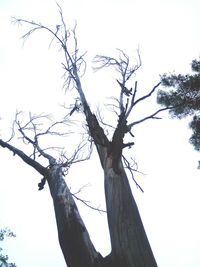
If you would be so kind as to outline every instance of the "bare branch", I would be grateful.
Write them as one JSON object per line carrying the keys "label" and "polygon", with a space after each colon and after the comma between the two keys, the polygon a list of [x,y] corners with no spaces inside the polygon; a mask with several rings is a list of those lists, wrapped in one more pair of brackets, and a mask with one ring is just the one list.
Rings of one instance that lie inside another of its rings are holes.
{"label": "bare branch", "polygon": [[[59,9],[60,17],[60,23],[57,25],[55,31],[46,26],[40,23],[35,22],[22,19],[12,18],[13,23],[17,23],[20,25],[24,23],[33,27],[25,34],[21,37],[25,40],[33,33],[39,30],[45,30],[53,36],[53,38],[50,43],[50,46],[54,39],[57,40],[60,47],[64,53],[65,63],[62,64],[65,72],[64,74],[65,80],[64,85],[65,89],[72,88],[77,84],[77,73],[79,74],[79,78],[85,74],[86,67],[86,63],[84,59],[86,52],[80,55],[77,47],[76,28],[76,23],[73,29],[67,29],[63,16],[61,7],[57,4]],[[74,46],[68,43],[72,38]]]}
{"label": "bare branch", "polygon": [[124,144],[123,142],[123,148],[124,148],[128,147],[129,149],[136,143],[132,142],[129,142]]}
{"label": "bare branch", "polygon": [[35,133],[34,138],[34,140],[30,139],[25,133],[23,129],[22,129],[19,124],[19,131],[21,134],[24,140],[26,140],[33,145],[34,150],[33,154],[34,158],[35,159],[37,151],[45,158],[48,159],[50,165],[52,165],[56,163],[56,159],[54,158],[49,154],[45,153],[43,149],[41,149],[38,143],[38,140],[36,132],[36,128],[34,127],[36,127],[33,123],[33,128]]}
{"label": "bare branch", "polygon": [[134,104],[135,105],[144,100],[150,97],[155,91],[159,86],[161,83],[160,81],[159,83],[155,85],[151,91],[147,94],[135,101]]}
{"label": "bare branch", "polygon": [[[110,124],[105,122],[104,120],[105,120],[102,116],[100,111],[98,107],[96,114],[96,116],[98,120],[101,124],[102,125],[106,127],[111,128],[113,130],[116,128]],[[108,106],[109,106],[109,104],[105,105]],[[110,105],[113,106],[114,108],[114,105]],[[115,112],[115,110],[112,111]]]}
{"label": "bare branch", "polygon": [[121,76],[121,81],[123,85],[129,80],[140,67],[141,65],[141,60],[139,55],[139,51],[138,54],[139,62],[135,65],[134,66],[130,66],[130,60],[128,55],[123,51],[119,49],[117,49],[119,53],[118,59],[111,57],[99,55],[96,55],[93,61],[93,63],[97,64],[96,68],[95,66],[94,69],[95,70],[99,70],[105,67],[108,67],[113,66],[117,72],[119,72]]}
{"label": "bare branch", "polygon": [[74,195],[78,194],[85,188],[90,186],[89,182],[88,184],[86,184],[79,188],[78,191],[77,191],[73,193]]}
{"label": "bare branch", "polygon": [[81,83],[80,78],[85,73],[86,65],[84,58],[85,53],[80,55],[77,45],[76,30],[76,26],[71,30],[67,28],[63,18],[62,10],[60,6],[58,5],[60,13],[60,21],[58,28],[57,26],[55,31],[48,28],[40,23],[36,23],[32,21],[28,21],[19,19],[15,19],[16,22],[21,23],[25,23],[34,27],[31,30],[23,36],[25,38],[30,36],[34,32],[40,29],[45,30],[51,34],[58,42],[61,48],[64,53],[65,62],[62,64],[64,69],[64,77],[65,81],[63,86],[67,89],[74,88],[77,90],[83,107],[83,111],[86,117],[86,119],[89,129],[91,135],[94,140],[96,145],[98,144],[98,149],[100,149],[99,143],[105,144],[103,143],[109,144],[108,140],[98,122],[95,116],[91,111],[86,99]]}
{"label": "bare branch", "polygon": [[63,48],[64,46],[64,44],[60,38],[59,39],[58,33],[58,29],[57,27],[55,31],[54,31],[49,28],[48,27],[41,24],[42,23],[37,23],[33,21],[23,20],[25,19],[20,19],[13,17],[12,18],[12,22],[15,24],[22,25],[23,23],[28,24],[32,26],[33,26],[33,28],[27,32],[27,33],[22,36],[22,40],[23,38],[25,42],[29,36],[30,37],[31,34],[38,30],[39,30],[43,29],[47,31],[52,35],[53,35],[54,38],[56,38]]}
{"label": "bare branch", "polygon": [[[132,178],[136,185],[141,191],[143,193],[144,193],[143,189],[141,187],[137,182],[134,177],[133,171],[134,172],[138,172],[138,170],[133,168],[133,164],[132,164],[127,160],[125,156],[122,156],[122,157],[125,167],[126,168],[128,169],[130,173]],[[135,162],[134,160],[134,164],[135,166]]]}
{"label": "bare branch", "polygon": [[93,61],[93,63],[98,64],[99,64],[99,66],[93,67],[94,71],[96,71],[106,67],[115,66],[119,66],[119,62],[114,58],[100,55],[96,55]]}
{"label": "bare branch", "polygon": [[19,156],[24,162],[31,166],[35,169],[41,174],[44,176],[45,174],[46,176],[46,168],[44,167],[39,163],[28,156],[22,151],[13,146],[8,143],[3,141],[3,140],[0,139],[0,146],[4,147],[2,148],[7,148],[14,153],[12,154],[15,155],[15,154]]}
{"label": "bare branch", "polygon": [[127,124],[128,129],[130,129],[130,131],[133,126],[143,122],[149,119],[161,119],[160,117],[156,117],[157,114],[163,111],[170,109],[170,107],[165,107],[167,108],[163,108],[158,110],[152,114],[146,117],[144,117],[144,118],[137,121],[133,122],[128,125]]}
{"label": "bare branch", "polygon": [[129,107],[127,106],[125,117],[127,119],[131,112],[133,108],[134,104],[135,97],[137,92],[137,81],[135,81],[135,85],[131,100],[131,103]]}
{"label": "bare branch", "polygon": [[89,185],[90,184],[85,184],[87,185],[83,185],[77,192],[73,193],[71,193],[73,197],[79,201],[80,201],[85,205],[90,208],[96,211],[102,212],[106,212],[107,211],[97,208],[94,207],[87,203],[91,203],[89,201],[81,199],[82,198],[77,197],[77,193],[78,195],[83,189]]}
{"label": "bare branch", "polygon": [[[94,58],[93,62],[97,64],[97,66],[94,70],[98,70],[104,67],[108,67],[112,66],[120,75],[120,79],[116,79],[116,80],[120,87],[120,94],[118,102],[120,111],[119,117],[122,113],[125,121],[133,108],[136,93],[137,89],[137,82],[135,82],[135,88],[133,94],[132,92],[133,88],[128,88],[127,83],[131,78],[135,77],[135,75],[136,71],[140,68],[141,64],[141,60],[140,56],[139,51],[137,51],[138,55],[138,61],[135,65],[131,65],[129,57],[126,53],[119,49],[118,50],[119,54],[117,59],[111,57],[98,55]],[[129,101],[129,98],[131,98],[131,101]]]}
{"label": "bare branch", "polygon": [[[49,135],[49,136],[53,136],[64,137],[70,134],[72,132],[67,132],[63,131],[65,125],[69,125],[69,121],[67,117],[59,121],[54,122],[50,117],[50,116],[45,114],[33,115],[29,113],[28,119],[24,124],[22,120],[20,121],[19,115],[21,115],[21,113],[17,113],[15,117],[15,120],[13,124],[13,132],[15,131],[14,126],[16,125],[19,133],[20,133],[19,139],[22,139],[23,143],[27,145],[31,144],[33,148],[33,151],[29,157],[33,158],[35,161],[36,157],[38,157],[42,156],[48,160],[50,165],[52,165],[56,163],[56,159],[46,152],[48,149],[49,151],[56,150],[63,150],[63,148],[62,147],[50,146],[46,148],[41,148],[40,143],[40,138]],[[77,153],[76,157],[78,157],[78,150]],[[46,125],[46,130],[41,128],[45,128]],[[69,164],[72,164],[71,160]]]}
{"label": "bare branch", "polygon": [[11,129],[11,132],[12,130],[10,138],[6,141],[8,143],[14,138],[15,134],[15,127],[18,115],[22,113],[17,111],[16,110],[15,119],[13,121]]}
{"label": "bare branch", "polygon": [[94,207],[88,203],[90,203],[90,201],[84,200],[76,196],[76,194],[71,193],[74,198],[81,202],[88,207],[93,210],[100,212],[102,212],[106,213],[106,211],[99,208]]}
{"label": "bare branch", "polygon": [[88,153],[82,152],[86,147],[88,145],[88,141],[83,140],[78,146],[71,157],[69,159],[65,154],[65,152],[62,153],[59,160],[59,164],[64,168],[65,168],[65,172],[68,172],[68,170],[72,164],[79,163],[90,159],[92,152],[93,148],[93,144],[91,140],[90,143],[88,150]]}

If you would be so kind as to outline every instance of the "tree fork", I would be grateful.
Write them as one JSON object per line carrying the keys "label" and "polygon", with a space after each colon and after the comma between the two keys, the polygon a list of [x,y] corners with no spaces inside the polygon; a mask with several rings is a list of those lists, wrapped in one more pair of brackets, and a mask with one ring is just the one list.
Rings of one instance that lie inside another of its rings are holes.
{"label": "tree fork", "polygon": [[[161,109],[142,119],[127,125],[127,120],[134,106],[152,95],[159,84],[154,87],[147,95],[135,100],[136,95],[137,83],[135,83],[135,89],[132,96],[129,90],[125,92],[126,84],[135,73],[140,66],[141,62],[134,67],[129,65],[129,57],[121,50],[119,60],[109,57],[97,56],[97,63],[100,63],[100,68],[112,66],[120,73],[123,84],[118,102],[120,112],[117,126],[115,130],[111,141],[109,141],[104,131],[101,127],[96,117],[91,111],[84,94],[79,77],[85,73],[81,71],[81,66],[85,66],[83,56],[78,56],[77,39],[75,33],[75,29],[71,31],[74,42],[74,51],[71,52],[69,47],[67,47],[68,42],[69,32],[64,22],[61,8],[59,6],[61,18],[62,30],[57,29],[56,33],[48,28],[40,24],[23,20],[17,20],[15,21],[29,23],[34,28],[23,36],[26,38],[35,31],[39,29],[45,29],[55,37],[64,53],[66,61],[64,65],[66,81],[65,85],[72,85],[78,92],[83,108],[90,135],[95,143],[104,173],[104,182],[108,221],[112,247],[111,254],[104,258],[96,251],[89,237],[88,233],[79,213],[73,198],[63,178],[62,169],[58,163],[51,164],[47,174],[45,173],[53,199],[58,229],[59,240],[66,262],[69,267],[109,267],[113,266],[118,267],[156,267],[157,265],[146,235],[141,218],[128,181],[122,161],[122,149],[128,145],[123,144],[124,135],[131,130],[133,126],[142,122],[148,119],[157,119],[156,115],[161,111],[166,109]],[[44,157],[50,159],[45,153],[41,153]],[[31,166],[33,162],[28,162],[23,160]],[[131,96],[131,101],[126,98]]]}

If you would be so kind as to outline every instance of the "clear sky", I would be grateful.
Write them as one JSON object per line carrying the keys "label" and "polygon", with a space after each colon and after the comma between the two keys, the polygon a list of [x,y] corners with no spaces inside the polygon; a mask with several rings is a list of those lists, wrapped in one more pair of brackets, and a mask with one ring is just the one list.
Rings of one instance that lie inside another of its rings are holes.
{"label": "clear sky", "polygon": [[[163,114],[163,120],[149,121],[134,129],[135,146],[130,153],[138,161],[139,170],[146,175],[135,175],[146,193],[142,194],[131,181],[132,189],[140,210],[144,225],[159,267],[200,267],[200,217],[199,213],[200,193],[200,171],[196,169],[200,156],[188,142],[191,132],[188,128],[188,121],[171,120],[167,114]],[[152,88],[159,80],[159,74],[170,71],[185,72],[190,70],[190,61],[200,56],[200,2],[196,0],[137,0],[86,0],[60,1],[67,23],[72,26],[75,19],[78,24],[78,36],[80,47],[83,51],[88,51],[87,58],[89,62],[95,54],[113,55],[115,48],[121,48],[131,56],[136,57],[136,50],[139,46],[142,61],[142,66],[137,79],[141,94]],[[44,32],[33,35],[24,45],[20,38],[27,28],[11,24],[11,16],[42,22],[55,28],[58,23],[58,11],[55,1],[49,0],[0,0],[0,88],[1,92],[0,103],[0,131],[1,137],[7,138],[16,109],[35,112],[52,112],[56,117],[59,113],[59,104],[63,103],[61,56],[54,43],[49,49],[50,38]],[[37,192],[37,184],[42,177],[6,150],[0,149],[1,172],[0,179],[0,228],[7,226],[15,232],[17,237],[4,243],[5,251],[18,267],[53,266],[64,267],[65,263],[57,241],[56,226],[51,199],[47,187],[41,192]],[[85,184],[90,183],[89,187],[85,188],[82,195],[94,205],[104,207],[102,170],[94,154],[92,161],[73,168],[66,179],[74,192]],[[104,103],[106,96],[115,94],[116,90],[113,72],[93,73],[88,67],[88,72],[83,82],[89,100],[93,106]],[[109,252],[109,240],[105,216],[87,209],[80,204],[79,206],[90,232],[91,237],[97,249],[105,256]],[[156,106],[152,103],[144,107],[145,114],[155,110]]]}

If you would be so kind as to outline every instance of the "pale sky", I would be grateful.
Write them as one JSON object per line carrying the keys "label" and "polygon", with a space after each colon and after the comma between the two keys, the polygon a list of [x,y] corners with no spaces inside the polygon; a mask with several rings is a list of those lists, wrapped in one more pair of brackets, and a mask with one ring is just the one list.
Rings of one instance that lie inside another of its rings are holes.
{"label": "pale sky", "polygon": [[[76,19],[78,26],[77,32],[80,48],[83,52],[87,50],[88,72],[82,82],[92,108],[105,102],[105,97],[116,93],[116,85],[114,79],[116,75],[111,71],[94,74],[90,68],[90,60],[97,54],[113,55],[115,48],[121,48],[135,59],[138,46],[142,60],[142,67],[137,76],[138,84],[142,94],[153,87],[159,80],[159,74],[170,71],[185,72],[190,70],[190,61],[200,56],[200,2],[196,0],[151,0],[132,0],[86,0],[60,1],[67,22],[71,27]],[[163,120],[149,121],[134,129],[135,145],[129,153],[138,161],[139,170],[146,175],[136,174],[137,181],[143,186],[144,195],[135,187],[134,183],[130,181],[145,227],[152,248],[159,267],[200,267],[200,217],[199,213],[200,193],[200,171],[196,169],[200,156],[188,142],[191,132],[188,128],[188,120],[171,120],[167,114],[163,114]],[[36,33],[23,45],[21,37],[28,29],[11,24],[11,16],[42,22],[53,27],[58,23],[58,12],[55,1],[49,0],[0,0],[0,74],[1,97],[0,102],[0,132],[1,138],[7,138],[16,109],[28,111],[53,113],[55,117],[59,115],[59,104],[63,103],[65,97],[62,87],[63,82],[61,65],[62,57],[54,43],[49,49],[50,38],[44,33]],[[40,175],[8,151],[0,149],[1,172],[0,181],[0,228],[8,227],[16,233],[17,237],[4,243],[5,252],[18,267],[34,266],[51,267],[66,267],[58,242],[52,202],[47,187],[39,193],[36,185],[41,179]],[[82,196],[94,205],[104,207],[102,170],[94,153],[93,160],[73,167],[66,179],[74,192],[87,183],[92,184],[83,190]],[[78,203],[81,212],[97,250],[106,256],[110,248],[105,216],[88,209]],[[143,107],[143,112],[147,115],[157,107],[152,102]]]}

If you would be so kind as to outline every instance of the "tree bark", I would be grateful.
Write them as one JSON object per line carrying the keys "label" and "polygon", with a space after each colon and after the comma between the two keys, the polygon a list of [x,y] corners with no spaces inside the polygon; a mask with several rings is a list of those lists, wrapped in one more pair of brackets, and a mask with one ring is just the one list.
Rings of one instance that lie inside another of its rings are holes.
{"label": "tree bark", "polygon": [[110,233],[112,252],[114,258],[117,264],[114,266],[127,267],[156,267],[157,265],[155,260],[149,243],[146,235],[140,215],[135,201],[133,197],[127,177],[123,166],[120,161],[119,168],[119,173],[116,173],[113,169],[112,165],[112,161],[108,156],[106,163],[104,171],[105,185],[105,193],[107,209],[108,222]]}
{"label": "tree bark", "polygon": [[142,223],[137,206],[134,200],[124,168],[120,161],[118,174],[113,169],[111,157],[104,153],[105,159],[104,158],[105,166],[104,170],[105,186],[105,193],[107,209],[108,222],[112,249],[111,254],[104,258],[95,249],[80,215],[77,206],[63,177],[62,169],[58,164],[50,167],[46,176],[53,201],[58,231],[59,242],[66,262],[68,267],[150,267],[155,267],[157,266]]}
{"label": "tree bark", "polygon": [[[62,169],[63,169],[62,165],[55,163],[56,164],[51,164],[46,168],[19,149],[0,139],[0,146],[8,149],[13,152],[13,155],[18,155],[24,162],[32,167],[41,174],[48,183],[54,206],[55,214],[57,225],[59,242],[67,265],[69,267],[107,267],[106,262],[108,262],[109,257],[103,258],[100,253],[96,251],[91,240],[90,239],[89,234],[79,213],[78,209],[70,191],[64,179],[63,173]],[[52,157],[49,158],[53,159]]]}
{"label": "tree bark", "polygon": [[126,111],[123,107],[119,117],[118,124],[115,130],[111,141],[108,140],[95,115],[91,111],[84,94],[78,75],[76,74],[76,80],[77,90],[83,105],[85,115],[90,134],[94,141],[104,173],[105,196],[106,200],[108,222],[110,234],[112,251],[109,257],[111,261],[108,266],[123,267],[157,267],[157,265],[146,234],[137,206],[132,194],[131,190],[124,167],[121,161],[123,148],[125,147],[123,141],[124,135],[129,131],[126,120],[128,116],[125,116]]}
{"label": "tree bark", "polygon": [[[132,88],[128,89],[126,84],[135,73],[141,65],[140,56],[139,57],[139,63],[135,66],[130,66],[129,57],[121,50],[118,61],[111,57],[101,56],[97,56],[97,63],[101,63],[99,68],[112,66],[119,72],[121,81],[117,80],[121,90],[118,102],[119,106],[118,122],[111,141],[102,129],[96,117],[91,111],[81,85],[80,77],[84,75],[85,67],[85,62],[83,55],[79,55],[79,50],[77,46],[76,27],[72,30],[68,30],[64,21],[62,10],[58,4],[60,13],[61,23],[56,32],[47,27],[35,22],[20,19],[16,19],[17,22],[25,22],[34,27],[22,37],[27,38],[31,33],[39,29],[43,29],[51,33],[58,42],[64,53],[66,63],[63,66],[65,70],[66,84],[64,85],[75,87],[78,93],[82,105],[90,135],[95,144],[104,173],[105,196],[106,200],[108,222],[112,247],[111,254],[104,258],[96,251],[91,241],[87,230],[78,211],[77,207],[63,176],[62,170],[65,166],[57,163],[56,159],[41,150],[37,143],[38,135],[33,141],[23,134],[23,137],[36,148],[40,155],[49,160],[49,167],[45,168],[33,159],[29,157],[20,150],[1,140],[0,141],[0,146],[7,148],[20,157],[28,164],[36,169],[44,177],[40,185],[42,189],[45,180],[47,179],[53,201],[58,231],[59,242],[68,267],[156,267],[157,265],[145,232],[141,218],[129,184],[125,170],[122,161],[122,154],[123,148],[134,145],[133,142],[126,144],[123,143],[124,135],[131,132],[131,127],[148,119],[158,119],[157,114],[165,109],[160,109],[149,116],[127,125],[127,120],[134,106],[152,95],[159,83],[146,95],[135,100],[137,89],[137,82],[135,82],[135,88],[132,95]],[[71,53],[68,47],[70,35],[73,41],[75,50]],[[73,109],[70,114],[72,115],[75,109]],[[22,128],[20,133],[24,134]]]}
{"label": "tree bark", "polygon": [[57,225],[59,241],[64,257],[68,267],[80,267],[85,266],[89,267],[102,266],[98,264],[103,261],[103,257],[96,251],[91,240],[90,239],[89,234],[79,213],[77,206],[63,177],[62,169],[59,165],[55,165],[50,168],[46,177],[48,182],[54,206]]}

